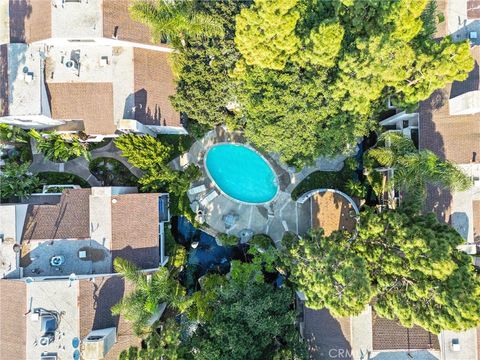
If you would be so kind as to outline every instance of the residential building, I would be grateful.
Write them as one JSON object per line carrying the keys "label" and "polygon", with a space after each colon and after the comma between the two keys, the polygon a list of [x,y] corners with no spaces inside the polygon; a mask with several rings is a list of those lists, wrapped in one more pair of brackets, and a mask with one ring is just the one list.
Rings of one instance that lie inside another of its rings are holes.
{"label": "residential building", "polygon": [[25,128],[51,129],[60,132],[84,132],[89,136],[87,141],[100,141],[106,137],[113,137],[125,132],[148,134],[166,133],[185,134],[179,114],[170,103],[170,96],[175,95],[175,83],[170,60],[173,49],[164,45],[152,45],[149,28],[131,20],[128,14],[128,1],[101,0],[79,1],[52,1],[32,0],[13,1],[3,0],[1,10],[8,12],[9,21],[4,24],[3,31],[10,42],[0,46],[0,72],[4,80],[0,87],[0,122],[12,124]]}
{"label": "residential building", "polygon": [[121,316],[112,316],[111,307],[120,301],[130,291],[129,284],[113,270],[113,261],[118,257],[131,261],[146,272],[153,272],[166,263],[167,259],[164,252],[164,223],[169,220],[168,195],[155,193],[139,194],[134,187],[104,187],[100,188],[65,190],[61,196],[42,194],[43,204],[0,204],[0,254],[1,258],[0,301],[0,311],[2,318],[0,325],[0,359],[16,358],[23,359],[117,359],[120,352],[132,345],[139,345],[139,340],[132,332],[131,325]]}

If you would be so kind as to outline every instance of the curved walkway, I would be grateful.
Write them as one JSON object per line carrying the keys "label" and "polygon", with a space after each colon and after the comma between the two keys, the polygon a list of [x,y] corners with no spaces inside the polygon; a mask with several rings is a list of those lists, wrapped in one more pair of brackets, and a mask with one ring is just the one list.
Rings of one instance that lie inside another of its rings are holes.
{"label": "curved walkway", "polygon": [[[101,182],[89,171],[89,161],[82,157],[76,158],[63,163],[57,163],[46,159],[44,155],[36,151],[35,145],[32,139],[32,147],[33,159],[30,167],[30,171],[35,174],[42,172],[51,172],[70,173],[80,177],[88,182],[92,186],[102,186]],[[133,166],[121,155],[121,151],[115,147],[114,143],[110,142],[104,147],[92,150],[91,153],[92,159],[95,159],[103,157],[112,158],[120,162],[135,176],[139,177],[143,174],[141,170]]]}

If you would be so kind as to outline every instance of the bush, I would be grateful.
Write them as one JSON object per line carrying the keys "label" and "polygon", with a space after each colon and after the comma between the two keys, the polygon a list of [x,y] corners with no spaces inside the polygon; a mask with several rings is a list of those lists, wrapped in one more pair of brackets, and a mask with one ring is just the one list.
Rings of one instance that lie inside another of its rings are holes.
{"label": "bush", "polygon": [[69,160],[82,156],[88,160],[91,158],[88,149],[88,143],[80,141],[79,136],[68,134],[64,135],[53,132],[44,132],[45,137],[40,133],[34,129],[30,129],[29,134],[36,142],[37,149],[48,159],[55,162],[66,162]]}
{"label": "bush", "polygon": [[93,175],[100,181],[101,181],[103,186],[137,186],[137,179],[122,163],[115,159],[109,158],[98,158],[90,162],[89,168]]}
{"label": "bush", "polygon": [[235,246],[238,244],[239,240],[239,238],[233,235],[224,234],[220,234],[218,237],[218,239],[222,244],[222,246]]}
{"label": "bush", "polygon": [[253,238],[249,241],[250,245],[252,245],[258,249],[262,249],[265,250],[272,246],[274,246],[274,242],[273,241],[268,235],[264,234],[258,234],[253,236]]}
{"label": "bush", "polygon": [[43,185],[78,185],[82,188],[89,188],[90,186],[88,182],[81,178],[76,175],[68,173],[50,172],[42,172],[37,175],[40,180],[42,186],[36,189],[41,192]]}

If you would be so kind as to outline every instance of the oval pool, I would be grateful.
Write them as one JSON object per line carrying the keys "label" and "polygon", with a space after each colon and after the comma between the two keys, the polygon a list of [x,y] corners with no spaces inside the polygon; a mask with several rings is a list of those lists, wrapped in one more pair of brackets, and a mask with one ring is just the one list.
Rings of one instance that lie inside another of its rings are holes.
{"label": "oval pool", "polygon": [[266,203],[272,200],[276,195],[278,191],[278,186],[276,176],[273,170],[266,160],[254,150],[246,146],[237,144],[218,144],[210,148],[207,152],[205,159],[205,167],[210,177],[216,185],[224,194],[233,199],[242,202],[256,204]]}

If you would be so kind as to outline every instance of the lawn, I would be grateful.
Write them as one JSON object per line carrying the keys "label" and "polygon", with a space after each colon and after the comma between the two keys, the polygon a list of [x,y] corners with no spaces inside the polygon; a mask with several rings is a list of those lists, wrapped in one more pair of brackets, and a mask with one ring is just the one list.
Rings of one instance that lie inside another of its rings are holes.
{"label": "lawn", "polygon": [[292,199],[296,200],[302,195],[311,190],[321,188],[325,188],[336,189],[348,193],[346,186],[347,181],[353,178],[354,170],[349,166],[345,165],[342,170],[338,172],[328,171],[316,171],[310,174],[295,187],[291,194]]}

